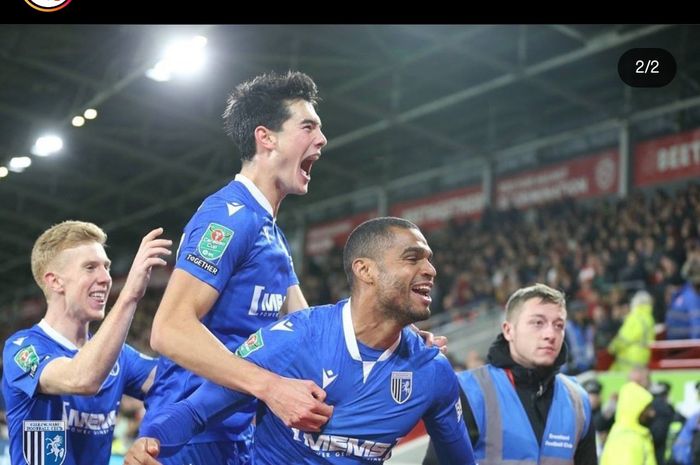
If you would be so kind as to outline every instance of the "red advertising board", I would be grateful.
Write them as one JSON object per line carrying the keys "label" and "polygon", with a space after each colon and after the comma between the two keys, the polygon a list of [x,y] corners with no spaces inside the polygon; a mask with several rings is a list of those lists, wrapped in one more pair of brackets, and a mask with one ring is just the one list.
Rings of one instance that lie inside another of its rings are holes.
{"label": "red advertising board", "polygon": [[390,209],[392,215],[406,219],[413,222],[423,229],[428,230],[443,226],[449,219],[470,218],[476,218],[481,215],[484,207],[484,198],[482,186],[478,185],[445,192],[429,197],[393,205]]}
{"label": "red advertising board", "polygon": [[618,189],[619,177],[618,172],[619,162],[618,151],[614,149],[600,153],[527,171],[519,174],[498,180],[495,189],[495,204],[498,209],[504,209],[514,206],[521,209],[536,205],[558,200],[568,197],[579,198],[586,198],[615,193]]}
{"label": "red advertising board", "polygon": [[310,256],[321,255],[325,254],[335,246],[342,248],[349,235],[356,226],[369,219],[377,216],[377,210],[361,213],[350,217],[310,226],[307,230],[305,244],[305,253]]}
{"label": "red advertising board", "polygon": [[634,150],[634,172],[633,182],[635,186],[643,187],[660,183],[692,178],[700,178],[700,128],[692,131],[647,141],[637,145]]}

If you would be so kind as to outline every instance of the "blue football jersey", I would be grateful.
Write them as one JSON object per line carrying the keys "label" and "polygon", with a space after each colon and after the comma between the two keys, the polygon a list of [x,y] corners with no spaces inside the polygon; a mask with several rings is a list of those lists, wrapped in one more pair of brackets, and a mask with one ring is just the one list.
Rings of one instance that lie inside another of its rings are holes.
{"label": "blue football jersey", "polygon": [[[289,287],[298,284],[286,238],[277,224],[268,201],[255,185],[242,175],[238,175],[232,182],[206,199],[186,226],[178,249],[176,266],[216,289],[220,297],[201,322],[223,343],[232,350],[241,344],[251,333],[277,319]],[[147,413],[144,422],[146,426],[161,408],[185,398],[204,382],[202,378],[184,369],[165,357],[160,357],[155,383],[146,400]],[[207,431],[194,438],[192,442],[205,442],[237,439],[237,434],[250,426],[257,404],[253,401],[219,425],[210,425]]]}
{"label": "blue football jersey", "polygon": [[[326,404],[334,406],[333,416],[320,434],[307,433],[288,427],[265,407],[257,421],[254,452],[255,463],[264,464],[292,463],[297,464],[339,464],[380,463],[389,458],[393,447],[423,418],[430,435],[444,443],[463,441],[465,449],[471,450],[462,417],[457,378],[446,358],[433,348],[426,348],[420,337],[410,329],[404,329],[395,343],[387,350],[379,351],[363,345],[356,339],[351,318],[349,300],[337,304],[296,312],[277,323],[255,333],[235,352],[240,356],[283,376],[314,381],[327,392]],[[459,463],[472,463],[472,457],[460,457]]]}
{"label": "blue football jersey", "polygon": [[143,399],[141,387],[156,364],[155,360],[139,353],[128,345],[124,346],[117,361],[97,394],[93,396],[67,395],[48,395],[39,393],[39,380],[43,370],[49,362],[58,357],[74,357],[78,350],[73,344],[42,320],[39,324],[14,334],[5,343],[3,354],[3,369],[2,390],[6,401],[10,441],[11,465],[39,464],[44,465],[84,465],[107,464],[110,458],[114,427],[122,394]]}

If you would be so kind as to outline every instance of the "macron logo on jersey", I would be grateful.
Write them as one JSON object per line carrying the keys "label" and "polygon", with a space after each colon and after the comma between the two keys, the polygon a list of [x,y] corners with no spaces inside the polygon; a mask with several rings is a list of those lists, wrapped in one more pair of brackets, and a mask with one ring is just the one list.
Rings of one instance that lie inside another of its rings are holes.
{"label": "macron logo on jersey", "polygon": [[226,204],[228,211],[228,216],[232,216],[244,207],[244,205],[232,202],[227,202]]}
{"label": "macron logo on jersey", "polygon": [[21,347],[21,346],[26,338],[27,337],[19,337],[13,341],[13,345],[14,344]]}
{"label": "macron logo on jersey", "polygon": [[336,379],[338,375],[333,373],[333,371],[329,369],[327,370],[323,369],[323,380],[322,385],[323,383],[323,390],[324,389],[329,385]]}
{"label": "macron logo on jersey", "polygon": [[292,332],[293,330],[293,324],[291,321],[287,320],[283,320],[273,325],[275,326],[271,327],[271,331],[287,331]]}

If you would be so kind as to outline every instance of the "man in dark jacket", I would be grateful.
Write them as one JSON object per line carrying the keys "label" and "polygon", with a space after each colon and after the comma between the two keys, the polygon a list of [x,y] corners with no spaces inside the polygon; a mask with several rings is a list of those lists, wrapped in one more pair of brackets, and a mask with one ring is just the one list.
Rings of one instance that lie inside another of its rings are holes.
{"label": "man in dark jacket", "polygon": [[[478,463],[482,465],[497,464],[512,460],[524,463],[539,463],[549,457],[560,463],[579,465],[597,465],[595,431],[591,419],[591,408],[585,391],[573,379],[557,373],[566,360],[566,350],[564,344],[564,329],[566,321],[566,308],[563,293],[541,284],[516,290],[506,305],[506,319],[502,326],[502,331],[490,348],[486,366],[458,374],[462,393],[463,414]],[[431,444],[422,465],[436,464]]]}
{"label": "man in dark jacket", "polygon": [[678,420],[681,424],[685,423],[685,418],[681,414],[676,412],[673,406],[668,399],[671,387],[668,382],[661,381],[653,384],[650,388],[650,391],[654,397],[652,401],[652,407],[655,411],[655,415],[649,427],[653,438],[656,460],[658,465],[662,465],[666,463],[665,457],[668,434],[671,423]]}

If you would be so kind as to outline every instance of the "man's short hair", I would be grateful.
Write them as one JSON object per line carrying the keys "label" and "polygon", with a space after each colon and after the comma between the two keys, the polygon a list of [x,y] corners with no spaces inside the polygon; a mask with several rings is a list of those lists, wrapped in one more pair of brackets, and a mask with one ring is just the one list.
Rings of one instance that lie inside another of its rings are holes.
{"label": "man's short hair", "polygon": [[539,298],[544,303],[549,303],[557,305],[566,311],[566,301],[563,293],[542,283],[538,283],[531,286],[519,289],[512,294],[506,304],[506,320],[511,322],[515,319],[523,304],[533,298]]}
{"label": "man's short hair", "polygon": [[596,379],[590,379],[583,383],[583,387],[586,391],[587,392],[591,394],[600,394],[602,391],[602,386],[600,382]]}
{"label": "man's short hair", "polygon": [[223,115],[225,132],[231,137],[238,148],[243,161],[251,160],[256,152],[255,127],[262,126],[274,131],[279,131],[284,123],[291,115],[288,105],[295,100],[303,100],[315,105],[319,99],[317,87],[312,78],[302,72],[294,71],[289,71],[285,74],[281,75],[274,72],[260,75],[249,81],[239,84],[228,97],[227,106]]}
{"label": "man's short hair", "polygon": [[691,257],[684,263],[681,270],[681,274],[683,278],[695,285],[700,285],[700,258],[695,257]]}
{"label": "man's short hair", "polygon": [[99,227],[93,223],[70,220],[55,225],[43,232],[35,242],[31,254],[31,262],[32,272],[35,280],[44,293],[48,298],[48,292],[45,287],[43,277],[52,261],[64,250],[76,247],[87,243],[96,242],[104,246],[107,239],[106,233]]}
{"label": "man's short hair", "polygon": [[407,220],[395,217],[380,217],[365,221],[354,229],[348,237],[343,253],[343,265],[350,289],[354,287],[354,276],[352,268],[353,261],[358,258],[368,258],[377,260],[383,251],[390,247],[391,241],[394,235],[390,228],[414,229],[419,230],[418,226]]}

